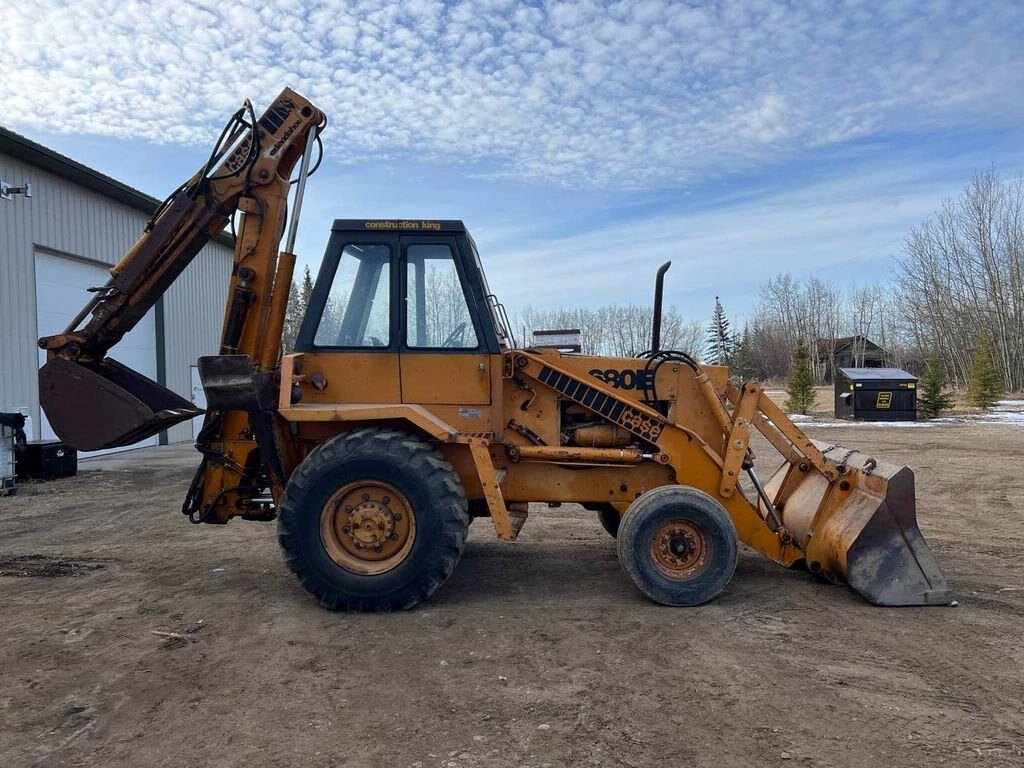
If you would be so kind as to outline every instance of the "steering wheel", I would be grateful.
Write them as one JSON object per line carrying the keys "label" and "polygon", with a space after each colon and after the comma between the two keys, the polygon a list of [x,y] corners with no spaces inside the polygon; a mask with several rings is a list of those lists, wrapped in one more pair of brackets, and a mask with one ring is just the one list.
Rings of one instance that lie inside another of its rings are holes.
{"label": "steering wheel", "polygon": [[460,322],[440,345],[443,348],[452,348],[457,346],[461,347],[463,342],[464,334],[467,324],[466,322]]}

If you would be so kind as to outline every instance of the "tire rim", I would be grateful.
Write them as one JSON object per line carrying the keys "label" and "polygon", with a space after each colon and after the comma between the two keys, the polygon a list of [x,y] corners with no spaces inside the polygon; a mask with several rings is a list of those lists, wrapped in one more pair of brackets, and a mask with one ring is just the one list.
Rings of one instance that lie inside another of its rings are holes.
{"label": "tire rim", "polygon": [[321,539],[326,551],[333,561],[348,571],[365,575],[376,575],[392,570],[405,560],[411,551],[416,536],[416,522],[412,508],[405,496],[390,484],[374,481],[360,481],[344,485],[328,499],[321,512]]}
{"label": "tire rim", "polygon": [[701,574],[710,564],[713,545],[708,532],[694,521],[680,518],[662,522],[655,531],[652,537],[650,547],[652,557],[659,570],[669,578],[675,580],[689,580]]}

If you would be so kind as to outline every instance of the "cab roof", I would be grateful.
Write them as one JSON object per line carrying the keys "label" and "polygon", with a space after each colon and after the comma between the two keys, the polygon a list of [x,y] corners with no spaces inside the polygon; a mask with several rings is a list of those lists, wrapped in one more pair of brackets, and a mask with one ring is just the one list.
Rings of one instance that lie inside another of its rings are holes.
{"label": "cab roof", "polygon": [[467,232],[464,223],[460,220],[450,220],[407,218],[391,218],[387,219],[335,219],[331,231],[381,231],[405,233],[425,233],[438,232],[461,233]]}

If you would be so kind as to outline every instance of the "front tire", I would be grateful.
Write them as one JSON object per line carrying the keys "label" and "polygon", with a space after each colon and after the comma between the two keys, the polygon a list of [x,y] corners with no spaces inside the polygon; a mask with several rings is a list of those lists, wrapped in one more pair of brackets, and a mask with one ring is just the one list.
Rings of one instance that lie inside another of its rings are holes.
{"label": "front tire", "polygon": [[379,610],[409,609],[430,596],[450,576],[462,554],[469,523],[467,501],[456,471],[426,440],[395,429],[365,428],[337,436],[317,447],[296,469],[286,487],[278,522],[278,538],[287,564],[305,589],[330,610]]}
{"label": "front tire", "polygon": [[694,488],[676,485],[660,487],[647,492],[633,502],[623,517],[617,537],[617,551],[621,566],[641,591],[655,602],[672,606],[694,606],[713,600],[732,579],[738,557],[738,545],[735,527],[726,510],[711,496]]}

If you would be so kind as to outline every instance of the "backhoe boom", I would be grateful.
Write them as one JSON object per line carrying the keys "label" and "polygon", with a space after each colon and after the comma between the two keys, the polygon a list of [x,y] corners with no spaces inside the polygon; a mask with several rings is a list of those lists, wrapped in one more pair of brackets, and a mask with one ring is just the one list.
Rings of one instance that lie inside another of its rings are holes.
{"label": "backhoe boom", "polygon": [[[280,486],[283,472],[273,452],[259,458],[255,435],[262,434],[266,446],[273,446],[272,419],[267,413],[277,400],[272,380],[280,355],[281,332],[295,255],[279,252],[285,223],[291,173],[301,158],[300,189],[304,183],[312,147],[326,123],[325,115],[300,95],[286,88],[257,121],[249,103],[230,120],[208,162],[161,205],[136,243],[110,272],[111,276],[62,334],[39,339],[48,359],[40,371],[40,401],[59,438],[85,451],[131,444],[204,412],[174,393],[105,355],[137,324],[212,237],[223,230],[237,212],[241,212],[219,355],[199,361],[207,376],[209,413],[197,447],[216,467],[216,482],[196,483],[206,490],[190,492],[190,504],[204,510],[213,498],[226,505],[237,501],[230,487],[252,489],[268,482],[268,466]],[[224,381],[229,372],[235,389]],[[217,398],[229,389],[233,396]],[[205,475],[205,463],[196,477]]]}

